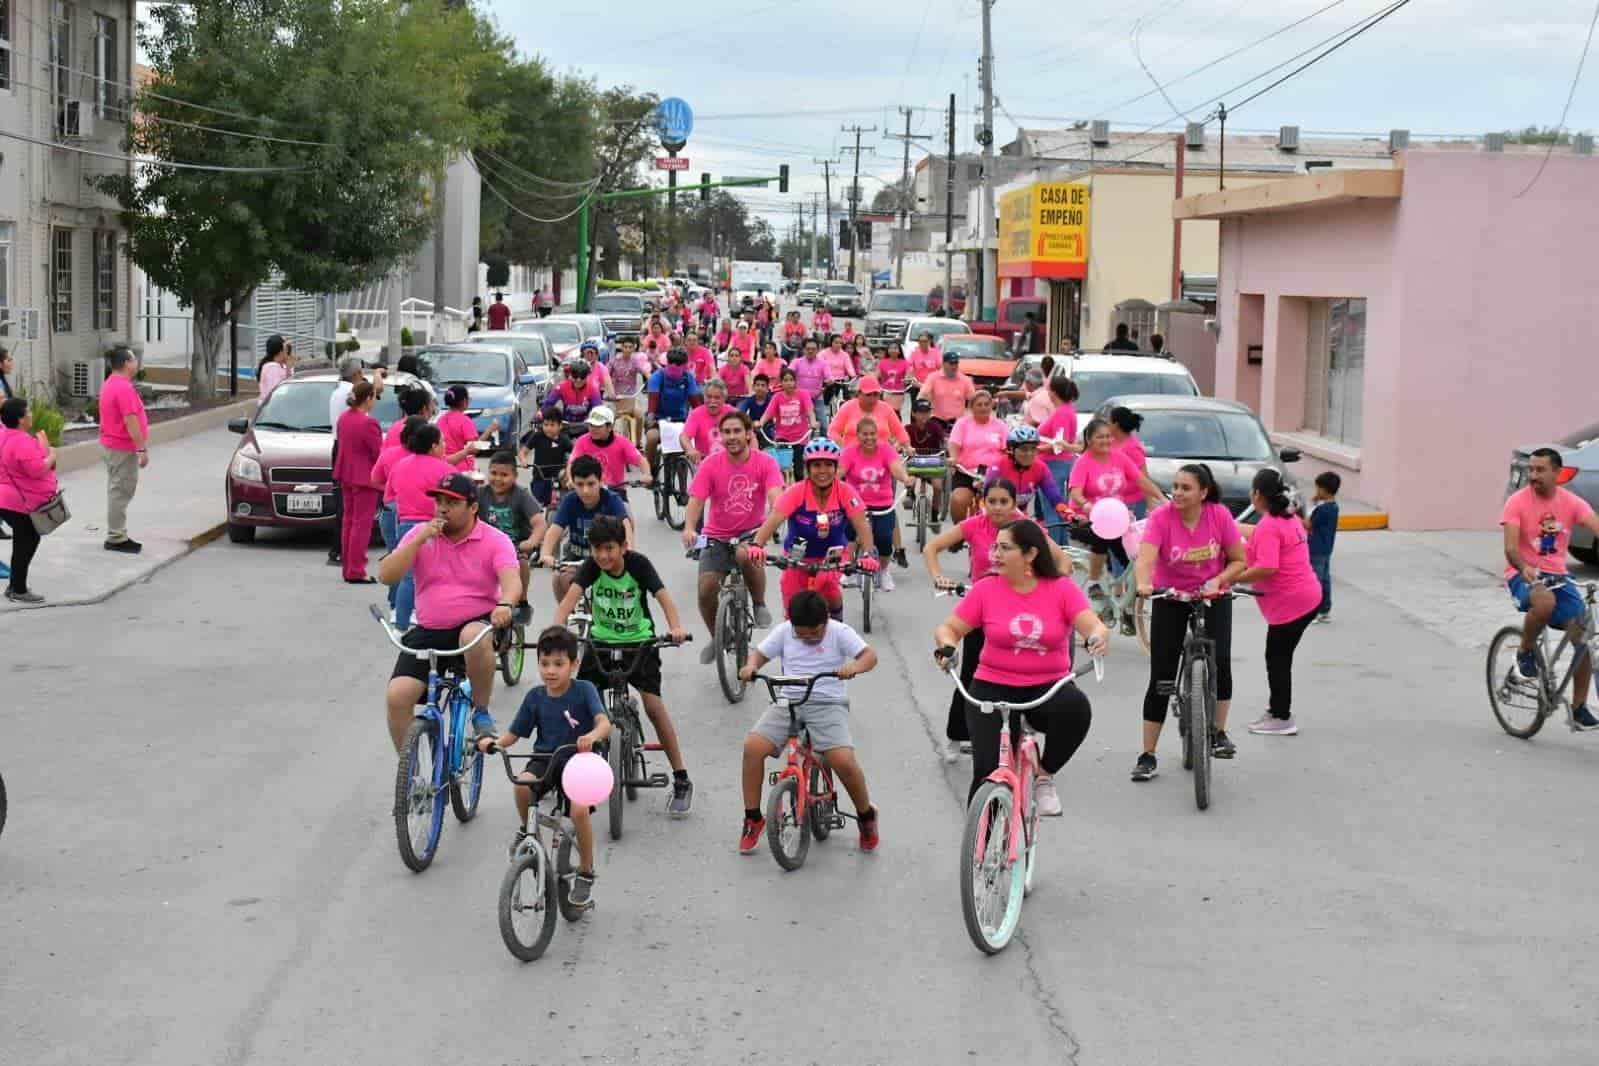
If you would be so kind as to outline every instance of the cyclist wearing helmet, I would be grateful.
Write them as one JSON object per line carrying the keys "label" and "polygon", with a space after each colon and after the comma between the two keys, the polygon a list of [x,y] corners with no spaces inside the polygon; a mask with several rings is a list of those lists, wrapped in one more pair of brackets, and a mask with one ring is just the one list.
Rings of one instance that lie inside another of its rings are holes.
{"label": "cyclist wearing helmet", "polygon": [[591,369],[587,360],[580,356],[570,358],[565,365],[566,376],[549,393],[542,406],[544,411],[559,411],[568,436],[575,437],[586,432],[586,420],[590,411],[603,401],[599,385],[591,378]]}
{"label": "cyclist wearing helmet", "polygon": [[1033,426],[1019,425],[1009,429],[1006,439],[1004,456],[988,471],[985,486],[1002,477],[1009,481],[1016,487],[1016,509],[1024,514],[1032,507],[1036,493],[1041,494],[1057,515],[1064,517],[1070,509],[1048,467],[1037,459],[1041,437]]}
{"label": "cyclist wearing helmet", "polygon": [[689,357],[685,348],[675,346],[667,354],[666,365],[652,374],[647,385],[648,405],[646,451],[652,472],[658,468],[659,431],[655,423],[661,420],[681,423],[686,421],[690,410],[703,402],[703,394],[699,383],[688,368]]}
{"label": "cyclist wearing helmet", "polygon": [[598,385],[603,399],[609,401],[614,399],[615,394],[611,376],[605,364],[600,361],[601,349],[600,343],[592,338],[584,341],[580,347],[580,355],[590,366],[590,378]]}
{"label": "cyclist wearing helmet", "polygon": [[[836,477],[843,449],[830,439],[811,440],[802,453],[806,477],[781,493],[748,550],[752,562],[764,560],[764,550],[785,518],[789,521],[782,547],[791,553],[800,544],[802,559],[815,562],[824,558],[832,547],[846,548],[852,528],[857,545],[874,544],[863,501],[855,490]],[[842,618],[843,600],[838,571],[819,573],[814,578],[800,569],[785,569],[781,588],[785,617],[792,597],[809,586],[824,597],[834,618]],[[865,549],[860,567],[870,574],[880,569],[875,547]]]}

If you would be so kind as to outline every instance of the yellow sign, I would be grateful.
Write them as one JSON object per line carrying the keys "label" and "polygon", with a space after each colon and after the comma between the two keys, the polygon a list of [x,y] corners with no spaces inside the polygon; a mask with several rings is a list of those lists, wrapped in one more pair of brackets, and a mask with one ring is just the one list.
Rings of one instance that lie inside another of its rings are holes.
{"label": "yellow sign", "polygon": [[1000,199],[998,249],[999,276],[1006,277],[1086,278],[1088,233],[1091,214],[1090,189],[1086,182],[1053,182],[1036,184],[1007,193]]}

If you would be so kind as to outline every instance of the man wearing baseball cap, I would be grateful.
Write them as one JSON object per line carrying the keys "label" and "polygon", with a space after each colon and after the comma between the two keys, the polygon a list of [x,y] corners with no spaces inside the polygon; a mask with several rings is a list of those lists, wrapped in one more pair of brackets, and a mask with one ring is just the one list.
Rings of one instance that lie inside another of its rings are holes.
{"label": "man wearing baseball cap", "polygon": [[[406,647],[421,650],[451,650],[469,644],[490,625],[501,627],[511,624],[513,609],[523,596],[516,548],[506,535],[478,517],[478,486],[467,474],[456,472],[444,476],[427,494],[435,499],[435,518],[412,528],[379,564],[378,577],[385,585],[396,586],[409,572],[415,581],[415,623],[401,639]],[[425,696],[428,661],[402,652],[397,659],[386,693],[388,724],[396,751],[400,751],[416,705]],[[485,638],[463,656],[474,702],[473,725],[478,735],[493,734],[493,723],[489,710],[495,666],[493,642]]]}
{"label": "man wearing baseball cap", "polygon": [[876,376],[866,375],[860,379],[857,389],[858,395],[841,406],[829,425],[828,436],[846,449],[857,443],[857,427],[861,419],[869,417],[875,420],[879,428],[879,438],[887,442],[891,441],[902,448],[909,448],[909,439],[906,429],[895,411],[881,400],[882,390]]}
{"label": "man wearing baseball cap", "polygon": [[940,373],[930,374],[923,384],[917,396],[931,401],[933,418],[941,422],[948,430],[964,413],[967,405],[977,391],[974,381],[959,368],[959,355],[947,350],[942,356]]}
{"label": "man wearing baseball cap", "polygon": [[568,464],[569,478],[571,461],[586,455],[593,455],[601,463],[603,485],[626,497],[627,466],[633,466],[642,471],[642,480],[648,482],[650,477],[646,460],[632,442],[614,432],[615,415],[607,405],[599,405],[590,412],[587,419],[589,433],[578,438],[573,448]]}

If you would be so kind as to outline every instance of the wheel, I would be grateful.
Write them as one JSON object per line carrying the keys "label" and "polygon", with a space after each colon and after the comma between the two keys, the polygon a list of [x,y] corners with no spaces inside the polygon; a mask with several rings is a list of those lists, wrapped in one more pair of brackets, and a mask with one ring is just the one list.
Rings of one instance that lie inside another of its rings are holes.
{"label": "wheel", "polygon": [[749,635],[744,605],[725,595],[718,606],[714,637],[717,649],[716,663],[719,681],[724,695],[730,703],[742,702],[747,689],[746,683],[739,679],[738,673],[748,655]]}
{"label": "wheel", "polygon": [[498,905],[499,924],[503,942],[514,957],[524,962],[534,961],[542,955],[553,937],[558,904],[556,879],[550,865],[548,854],[543,845],[538,844],[518,853],[502,879]]}
{"label": "wheel", "polygon": [[417,717],[409,726],[401,750],[396,772],[393,812],[400,855],[406,866],[414,872],[425,870],[434,857],[442,831],[445,796],[434,784],[440,749],[437,724],[429,719]]}
{"label": "wheel", "polygon": [[663,499],[664,517],[669,527],[675,530],[681,530],[684,524],[687,499],[686,461],[675,455],[666,465],[665,482],[663,489]]}
{"label": "wheel", "polygon": [[1191,755],[1196,806],[1202,811],[1208,808],[1210,800],[1211,768],[1212,763],[1210,735],[1212,689],[1209,662],[1204,658],[1197,658],[1189,664],[1186,717],[1187,723],[1187,745]]}
{"label": "wheel", "polygon": [[227,534],[230,542],[236,544],[248,544],[253,543],[256,537],[257,528],[253,526],[233,523],[229,522],[227,526]]}
{"label": "wheel", "polygon": [[514,686],[518,684],[523,671],[525,659],[525,628],[520,625],[515,625],[510,628],[499,656],[500,672],[507,686]]}
{"label": "wheel", "polygon": [[1182,766],[1185,771],[1191,771],[1193,767],[1193,749],[1190,743],[1190,735],[1186,713],[1186,697],[1180,694],[1174,700],[1172,706],[1174,714],[1178,722],[1179,733],[1182,741]]}
{"label": "wheel", "polygon": [[[1490,705],[1497,720],[1506,733],[1522,739],[1529,739],[1537,734],[1553,709],[1546,699],[1542,680],[1527,680],[1520,678],[1515,662],[1521,639],[1521,630],[1507,626],[1498,631],[1491,642],[1486,661],[1486,676]],[[1540,679],[1547,669],[1541,649],[1539,649]]]}
{"label": "wheel", "polygon": [[769,795],[766,814],[768,843],[774,858],[786,871],[798,870],[804,863],[810,843],[810,835],[803,824],[798,811],[798,797],[799,783],[796,777],[784,776]]}
{"label": "wheel", "polygon": [[1026,815],[1024,821],[1024,834],[1025,848],[1023,890],[1024,896],[1030,895],[1033,888],[1037,864],[1038,832],[1039,814],[1036,803],[1036,794],[1037,778],[1036,774],[1030,774],[1026,784],[1027,794]]}
{"label": "wheel", "polygon": [[625,810],[622,794],[622,782],[628,778],[629,765],[626,759],[627,749],[625,733],[619,724],[614,730],[609,742],[607,752],[607,761],[613,775],[614,783],[612,791],[607,800],[608,830],[611,841],[619,840],[623,837]]}
{"label": "wheel", "polygon": [[[643,754],[640,748],[642,733],[635,711],[626,720],[629,724],[625,732],[625,744],[623,754],[624,780],[643,780],[646,776],[646,768]],[[638,798],[638,785],[630,784],[623,789],[627,802],[635,802]]]}
{"label": "wheel", "polygon": [[832,830],[832,820],[836,800],[824,803],[814,798],[832,791],[832,784],[824,770],[818,767],[811,770],[809,778],[809,793],[813,797],[807,809],[807,818],[811,833],[818,842],[827,840]]}
{"label": "wheel", "polygon": [[471,821],[476,813],[481,796],[484,765],[484,754],[473,745],[469,749],[470,753],[460,775],[448,786],[451,806],[458,821],[464,823]]}
{"label": "wheel", "polygon": [[0,833],[3,833],[6,820],[8,803],[6,793],[3,777],[0,777]]}
{"label": "wheel", "polygon": [[870,635],[872,614],[871,608],[876,578],[876,573],[860,573],[859,577],[861,584],[861,592],[863,616],[862,632]]}
{"label": "wheel", "polygon": [[657,520],[665,520],[667,516],[667,498],[668,494],[666,479],[670,464],[670,456],[662,456],[654,475],[655,481],[651,487],[653,499],[654,509]]}
{"label": "wheel", "polygon": [[919,551],[925,548],[930,520],[929,514],[931,506],[925,495],[919,493],[914,503],[914,510],[916,530],[916,544]]}
{"label": "wheel", "polygon": [[571,880],[575,875],[576,869],[573,860],[573,842],[571,836],[564,836],[557,851],[555,884],[557,900],[561,915],[569,922],[579,921],[589,907],[585,905],[578,905],[570,902]]}
{"label": "wheel", "polygon": [[997,782],[985,781],[979,788],[967,810],[960,859],[960,883],[962,912],[968,934],[976,947],[987,954],[996,954],[1007,946],[1019,923],[1026,881],[1009,855],[1014,798],[1008,787]]}
{"label": "wheel", "polygon": [[1147,657],[1150,651],[1151,617],[1151,601],[1143,597],[1137,597],[1134,602],[1133,614],[1138,645]]}

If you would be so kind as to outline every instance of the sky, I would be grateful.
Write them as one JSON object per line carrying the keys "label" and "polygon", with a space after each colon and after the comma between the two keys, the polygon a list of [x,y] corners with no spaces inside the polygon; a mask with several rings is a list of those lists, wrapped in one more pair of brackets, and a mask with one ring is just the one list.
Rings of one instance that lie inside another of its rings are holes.
{"label": "sky", "polygon": [[[1280,125],[1300,125],[1302,132],[1385,135],[1390,128],[1409,128],[1415,135],[1464,135],[1559,122],[1598,0],[1416,0],[1298,76],[1240,108],[1239,101],[1320,51],[1317,44],[1387,6],[1386,0],[997,0],[991,15],[995,58],[996,146],[1012,140],[1016,127],[1061,128],[1075,120],[1108,119],[1116,130],[1180,129],[1174,109],[1204,120],[1220,95],[1231,109],[1228,132],[1275,132]],[[704,0],[688,9],[651,1],[484,0],[486,8],[524,52],[541,55],[557,70],[687,100],[696,116],[687,148],[692,174],[753,175],[790,163],[794,193],[823,190],[822,158],[836,160],[835,175],[853,166],[851,126],[863,126],[861,164],[865,197],[900,174],[903,148],[883,131],[904,132],[907,106],[913,133],[929,134],[932,151],[943,152],[948,94],[957,94],[957,150],[976,150],[981,0],[778,0]],[[1591,55],[1565,125],[1572,130],[1599,131],[1599,59]],[[780,229],[792,223],[796,196],[781,197],[774,186],[739,196]],[[1236,87],[1307,49],[1315,50],[1245,88]]]}

